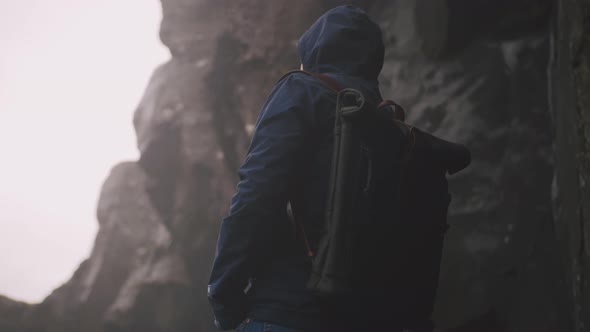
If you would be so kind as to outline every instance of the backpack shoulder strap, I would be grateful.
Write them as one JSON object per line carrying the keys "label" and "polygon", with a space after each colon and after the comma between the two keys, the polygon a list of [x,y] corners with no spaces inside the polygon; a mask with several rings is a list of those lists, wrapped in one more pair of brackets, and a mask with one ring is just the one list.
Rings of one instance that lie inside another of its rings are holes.
{"label": "backpack shoulder strap", "polygon": [[[308,71],[300,70],[293,70],[288,72],[280,78],[278,82],[293,74],[297,73],[301,73],[312,77],[320,81],[329,88],[336,93],[338,93],[344,89],[344,88],[339,82],[327,75],[314,73]],[[400,105],[395,102],[391,100],[382,100],[378,105],[378,109],[389,106],[392,107],[394,116],[395,119],[403,122],[405,121],[405,110]]]}
{"label": "backpack shoulder strap", "polygon": [[294,70],[288,72],[280,78],[279,82],[291,75],[297,73],[301,73],[315,78],[323,83],[334,92],[339,93],[344,88],[340,85],[341,84],[332,78],[324,74],[319,74],[306,71],[302,70]]}

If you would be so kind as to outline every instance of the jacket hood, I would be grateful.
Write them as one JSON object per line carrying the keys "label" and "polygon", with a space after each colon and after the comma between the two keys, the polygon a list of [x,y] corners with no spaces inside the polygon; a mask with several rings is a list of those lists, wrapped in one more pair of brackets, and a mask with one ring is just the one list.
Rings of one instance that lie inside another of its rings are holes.
{"label": "jacket hood", "polygon": [[318,19],[300,38],[297,47],[301,62],[305,70],[317,73],[336,73],[361,77],[371,80],[376,80],[383,66],[384,54],[384,48],[381,30],[377,24],[373,22],[363,10],[350,5],[337,7],[327,12]]}

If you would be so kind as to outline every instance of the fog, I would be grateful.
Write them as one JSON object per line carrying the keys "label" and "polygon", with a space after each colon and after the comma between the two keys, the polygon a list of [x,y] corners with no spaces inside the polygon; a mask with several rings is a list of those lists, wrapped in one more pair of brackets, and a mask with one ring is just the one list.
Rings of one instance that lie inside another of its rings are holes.
{"label": "fog", "polygon": [[119,161],[136,159],[138,155],[132,123],[133,112],[153,69],[170,56],[157,37],[162,8],[157,0],[94,1],[68,0],[45,1],[25,0],[17,1],[1,0],[0,5],[0,294],[28,302],[39,302],[51,291],[69,278],[82,260],[89,255],[97,229],[95,209],[100,187],[110,168]]}

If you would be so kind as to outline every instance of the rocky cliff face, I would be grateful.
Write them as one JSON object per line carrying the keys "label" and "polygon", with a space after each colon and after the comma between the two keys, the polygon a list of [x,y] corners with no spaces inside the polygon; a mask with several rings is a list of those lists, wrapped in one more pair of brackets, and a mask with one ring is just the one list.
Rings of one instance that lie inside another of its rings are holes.
{"label": "rocky cliff face", "polygon": [[[590,214],[588,180],[590,172],[590,111],[589,18],[588,0],[549,0],[495,1],[478,0],[388,1],[358,1],[382,27],[387,45],[386,62],[381,80],[383,94],[406,106],[409,122],[448,139],[463,142],[472,148],[474,160],[470,169],[451,180],[452,202],[435,320],[442,327],[458,326],[457,331],[583,331],[588,322],[587,269],[586,223]],[[141,160],[116,165],[103,186],[97,213],[100,225],[93,252],[71,279],[40,304],[31,306],[0,298],[0,331],[83,331],[87,332],[176,331],[214,331],[206,296],[206,284],[220,220],[226,211],[237,180],[236,171],[243,157],[260,106],[275,81],[285,72],[299,66],[294,47],[297,37],[324,11],[342,1],[182,0],[162,0],[161,40],[170,48],[172,59],[156,69],[134,116]]]}
{"label": "rocky cliff face", "polygon": [[559,254],[563,261],[567,293],[567,301],[573,323],[573,331],[586,331],[590,329],[590,295],[588,285],[590,281],[590,248],[588,240],[590,236],[590,0],[565,0],[559,2],[555,17],[551,51],[551,64],[549,70],[551,89],[550,100],[555,132],[555,173],[554,186],[555,208],[555,235],[560,245]]}
{"label": "rocky cliff face", "polygon": [[[447,233],[438,301],[435,317],[441,326],[460,326],[466,319],[488,314],[489,324],[496,325],[495,330],[522,331],[560,331],[568,314],[555,308],[564,290],[552,227],[551,187],[553,173],[551,120],[547,103],[547,69],[549,52],[549,4],[538,1],[529,1],[528,6],[499,1],[487,6],[485,1],[468,2],[452,1],[440,4],[440,8],[417,5],[415,1],[396,1],[396,6],[384,6],[378,10],[390,45],[383,77],[383,87],[403,105],[409,106],[408,122],[451,140],[468,143],[475,159],[468,170],[452,179],[451,187],[454,197],[450,212],[451,230]],[[446,12],[445,22],[439,19],[440,28],[431,26],[435,20],[427,17]]]}

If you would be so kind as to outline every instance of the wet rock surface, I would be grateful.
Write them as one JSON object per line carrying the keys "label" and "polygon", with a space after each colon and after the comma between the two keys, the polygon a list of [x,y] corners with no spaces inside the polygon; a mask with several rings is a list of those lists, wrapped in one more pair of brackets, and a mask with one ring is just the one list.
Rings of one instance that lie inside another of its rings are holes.
{"label": "wet rock surface", "polygon": [[[435,0],[427,2],[406,0],[386,1],[358,1],[382,27],[387,48],[386,62],[380,79],[384,96],[394,99],[407,108],[408,122],[447,139],[467,144],[474,154],[472,167],[451,179],[452,201],[435,318],[439,326],[457,331],[584,331],[589,306],[585,284],[588,254],[585,243],[590,199],[587,188],[589,169],[589,81],[588,0],[540,1]],[[31,306],[0,297],[0,331],[83,331],[87,332],[176,331],[215,331],[206,297],[206,285],[220,221],[225,214],[237,180],[236,171],[243,158],[258,111],[270,89],[282,74],[299,66],[294,46],[299,35],[324,11],[342,1],[162,0],[163,15],[160,36],[173,58],[156,69],[133,117],[141,160],[116,165],[102,187],[97,213],[100,227],[91,256],[79,267],[72,279],[53,292],[43,303]]]}
{"label": "wet rock surface", "polygon": [[[397,6],[387,6],[379,11],[386,31],[385,39],[391,42],[382,79],[382,87],[408,109],[407,121],[417,126],[447,139],[467,144],[472,151],[473,163],[467,170],[451,178],[451,190],[454,196],[449,215],[450,230],[447,235],[435,318],[439,325],[449,327],[463,324],[466,320],[493,313],[499,325],[510,331],[559,331],[568,314],[555,309],[555,302],[564,290],[552,225],[551,188],[553,173],[552,147],[553,135],[547,100],[547,69],[549,53],[549,25],[501,28],[507,30],[522,29],[522,33],[508,36],[493,31],[501,27],[486,26],[490,33],[456,36],[454,25],[461,24],[465,14],[452,3],[447,5],[448,21],[446,35],[435,29],[419,26],[427,23],[420,16],[420,10],[429,10],[409,1],[397,1]],[[502,22],[503,16],[492,8],[484,15],[485,3],[479,3],[476,13],[483,14],[482,20]],[[440,45],[437,52],[428,45]]]}

